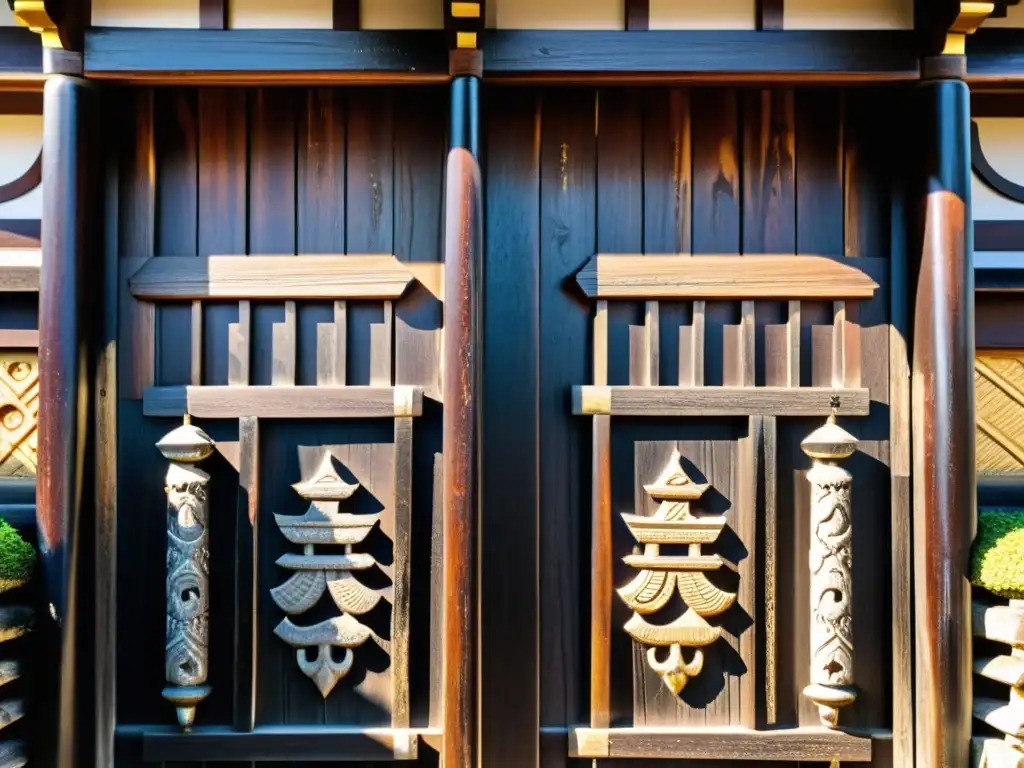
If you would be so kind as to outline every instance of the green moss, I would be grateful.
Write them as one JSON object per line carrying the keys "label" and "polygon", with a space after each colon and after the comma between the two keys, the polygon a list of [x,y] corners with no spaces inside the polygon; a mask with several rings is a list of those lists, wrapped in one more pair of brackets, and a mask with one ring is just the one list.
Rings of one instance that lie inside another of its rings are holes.
{"label": "green moss", "polygon": [[4,591],[21,585],[28,581],[32,574],[35,558],[35,552],[32,546],[22,538],[18,532],[6,521],[0,520],[0,591]]}
{"label": "green moss", "polygon": [[980,509],[978,515],[978,531],[973,550],[971,569],[971,583],[1002,597],[1010,599],[1024,599],[1024,510],[1010,509]]}

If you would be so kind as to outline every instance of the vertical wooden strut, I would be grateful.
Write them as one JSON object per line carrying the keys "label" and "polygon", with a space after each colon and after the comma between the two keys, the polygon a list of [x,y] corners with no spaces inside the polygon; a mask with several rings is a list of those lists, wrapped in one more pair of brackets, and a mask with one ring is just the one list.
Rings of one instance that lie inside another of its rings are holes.
{"label": "vertical wooden strut", "polygon": [[478,101],[479,79],[473,75],[454,77],[451,88],[450,146],[446,175],[444,344],[443,361],[443,540],[445,548],[443,574],[443,740],[441,758],[444,768],[471,768],[474,764],[474,665],[473,634],[475,630],[474,535],[477,500],[478,371],[479,293],[478,279],[482,254],[481,181],[477,158],[479,129]]}
{"label": "vertical wooden strut", "polygon": [[82,705],[77,655],[89,653],[80,643],[78,593],[82,587],[77,574],[82,556],[78,523],[84,513],[82,499],[89,498],[83,478],[87,459],[90,389],[89,373],[93,339],[90,327],[94,290],[90,281],[97,272],[91,250],[98,241],[95,228],[101,218],[95,204],[103,197],[95,184],[97,162],[95,125],[97,93],[85,80],[55,75],[47,81],[44,92],[43,166],[44,204],[48,219],[42,234],[42,264],[39,303],[40,412],[38,426],[37,515],[40,551],[48,596],[61,630],[58,764],[66,767],[78,764],[80,754],[78,712]]}
{"label": "vertical wooden strut", "polygon": [[921,84],[919,136],[923,150],[921,249],[915,277],[912,264],[909,280],[914,308],[912,371],[912,418],[916,664],[915,676],[917,765],[941,768],[967,765],[971,728],[971,634],[970,593],[967,574],[975,517],[973,277],[970,222],[969,93],[963,80],[937,79]]}

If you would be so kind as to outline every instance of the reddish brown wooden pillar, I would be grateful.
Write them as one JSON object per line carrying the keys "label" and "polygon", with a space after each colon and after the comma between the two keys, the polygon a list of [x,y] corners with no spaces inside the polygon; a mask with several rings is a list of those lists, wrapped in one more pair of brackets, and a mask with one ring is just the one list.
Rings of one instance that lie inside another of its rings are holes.
{"label": "reddish brown wooden pillar", "polygon": [[78,726],[90,695],[83,685],[91,663],[91,623],[81,615],[90,585],[81,578],[91,523],[90,506],[93,463],[89,461],[92,354],[91,320],[93,309],[95,277],[103,267],[93,254],[98,213],[95,201],[102,197],[95,180],[99,152],[93,122],[97,114],[95,89],[82,79],[55,74],[46,83],[44,96],[43,167],[44,208],[40,292],[40,396],[38,444],[37,520],[46,591],[61,629],[59,710],[47,716],[59,718],[58,764],[65,767],[88,761],[93,729]]}
{"label": "reddish brown wooden pillar", "polygon": [[910,281],[914,309],[912,383],[912,417],[916,658],[916,719],[917,765],[932,768],[956,768],[967,765],[971,727],[971,639],[968,565],[975,524],[973,272],[970,203],[969,92],[961,78],[941,77],[921,84],[918,135],[923,150],[920,258],[916,275]]}
{"label": "reddish brown wooden pillar", "polygon": [[443,385],[443,593],[443,729],[442,765],[446,768],[472,768],[475,764],[475,699],[474,672],[476,660],[474,651],[475,613],[475,532],[478,498],[479,299],[480,261],[482,257],[481,180],[477,158],[479,138],[478,77],[463,75],[454,78],[451,87],[450,147],[447,165],[445,223],[445,270]]}

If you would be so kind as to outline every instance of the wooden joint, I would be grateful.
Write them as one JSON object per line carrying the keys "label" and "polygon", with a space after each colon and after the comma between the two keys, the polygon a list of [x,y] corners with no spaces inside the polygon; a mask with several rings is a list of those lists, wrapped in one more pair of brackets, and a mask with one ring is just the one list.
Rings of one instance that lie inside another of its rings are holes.
{"label": "wooden joint", "polygon": [[995,10],[995,4],[988,2],[960,2],[959,7],[959,13],[947,33],[942,54],[963,56],[965,52],[965,46],[966,36],[975,32],[986,18]]}
{"label": "wooden joint", "polygon": [[60,39],[57,25],[50,17],[47,11],[43,0],[15,0],[13,11],[16,21],[23,26],[29,28],[32,32],[40,35],[43,48],[56,48],[61,50],[64,46]]}
{"label": "wooden joint", "polygon": [[420,415],[422,411],[422,392],[420,388],[412,386],[394,386],[394,417],[407,417]]}
{"label": "wooden joint", "polygon": [[608,386],[594,385],[588,386],[574,387],[572,395],[573,399],[573,413],[577,415],[611,415],[611,406],[612,388]]}

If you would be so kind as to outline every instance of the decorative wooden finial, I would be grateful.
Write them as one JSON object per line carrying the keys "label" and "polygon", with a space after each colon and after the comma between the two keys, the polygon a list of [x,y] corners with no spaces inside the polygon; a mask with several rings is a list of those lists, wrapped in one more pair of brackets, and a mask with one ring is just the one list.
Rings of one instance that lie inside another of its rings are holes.
{"label": "decorative wooden finial", "polygon": [[802,693],[817,704],[822,723],[831,729],[837,726],[839,709],[852,703],[856,697],[853,681],[852,584],[852,561],[851,474],[836,463],[856,452],[858,440],[836,423],[837,398],[833,398],[833,412],[826,422],[801,442],[801,449],[815,461],[807,474],[811,487],[811,536],[809,553],[811,616],[811,682]]}
{"label": "decorative wooden finial", "polygon": [[212,455],[215,443],[204,431],[190,424],[186,418],[186,422],[169,433],[157,443],[157,449],[171,462],[166,476],[167,512],[167,554],[166,599],[167,603],[165,677],[170,685],[163,690],[162,696],[176,705],[179,724],[187,731],[194,721],[196,706],[210,694],[211,687],[205,684],[208,674],[209,633],[208,628],[209,559],[207,486],[210,476],[194,464]]}
{"label": "decorative wooden finial", "polygon": [[[714,542],[725,527],[725,518],[721,516],[694,516],[690,509],[690,503],[702,497],[709,485],[694,483],[680,466],[681,455],[676,449],[662,474],[655,483],[644,486],[647,493],[661,505],[652,517],[629,514],[621,515],[635,539],[644,546],[643,554],[633,554],[623,558],[626,563],[641,570],[634,580],[618,590],[618,594],[635,612],[623,628],[639,643],[651,646],[647,652],[647,662],[674,694],[680,693],[690,678],[700,673],[704,660],[702,648],[716,641],[721,636],[721,628],[710,625],[704,618],[723,613],[736,601],[736,594],[719,589],[704,576],[703,571],[721,568],[726,563],[719,555],[701,555],[701,545]],[[667,625],[651,625],[641,617],[661,611],[676,589],[688,607],[681,616]],[[688,544],[688,556],[665,556],[660,554],[660,545]],[[691,662],[684,662],[682,647],[695,649]],[[669,648],[665,661],[657,660],[658,647]]]}

